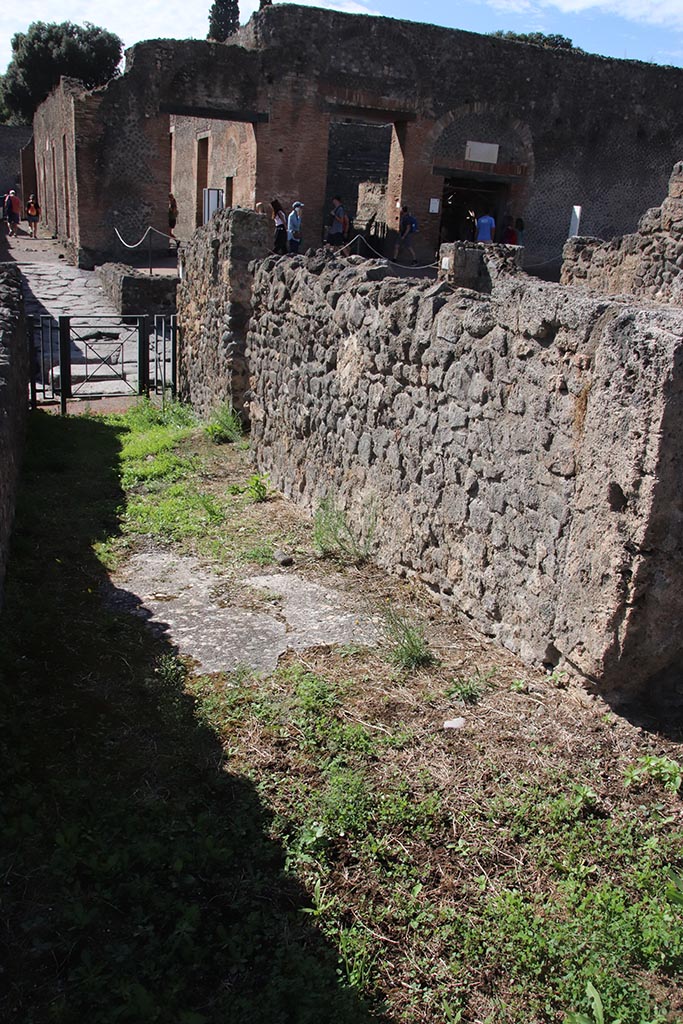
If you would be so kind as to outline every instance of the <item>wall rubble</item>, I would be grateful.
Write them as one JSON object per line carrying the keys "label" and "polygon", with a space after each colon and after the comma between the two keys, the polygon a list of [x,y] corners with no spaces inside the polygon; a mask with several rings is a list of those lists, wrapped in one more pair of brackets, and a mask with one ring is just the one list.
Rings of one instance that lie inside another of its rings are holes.
{"label": "wall rubble", "polygon": [[523,277],[493,274],[491,295],[437,283],[393,278],[384,264],[322,255],[266,260],[257,269],[247,352],[252,379],[252,432],[258,465],[281,491],[309,508],[331,493],[360,533],[376,518],[376,561],[389,570],[416,575],[479,628],[531,662],[570,665],[608,690],[638,691],[679,682],[683,653],[683,588],[680,581],[683,505],[683,322],[678,311],[600,299]]}
{"label": "wall rubble", "polygon": [[29,370],[20,273],[15,264],[0,264],[0,605],[2,601],[2,588],[7,561],[9,542],[13,521],[18,474],[23,448],[28,406],[28,388]]}
{"label": "wall rubble", "polygon": [[176,312],[176,294],[178,283],[178,277],[166,275],[150,275],[120,263],[106,263],[96,268],[98,277],[105,293],[110,299],[119,313],[123,316],[146,314],[151,316],[156,315],[170,315]]}
{"label": "wall rubble", "polygon": [[668,188],[668,194],[661,206],[647,211],[640,220],[636,233],[621,236],[607,242],[597,238],[579,237],[570,238],[564,247],[561,283],[583,286],[605,294],[629,294],[683,306],[683,160],[674,165]]}
{"label": "wall rubble", "polygon": [[178,357],[179,398],[191,403],[201,416],[207,417],[224,402],[231,402],[236,410],[245,411],[245,395],[249,387],[249,375],[245,357],[246,332],[250,316],[253,275],[248,264],[255,258],[261,258],[269,252],[272,232],[271,224],[265,216],[238,209],[218,212],[207,225],[197,230],[181,251],[182,273],[177,292],[179,337]]}

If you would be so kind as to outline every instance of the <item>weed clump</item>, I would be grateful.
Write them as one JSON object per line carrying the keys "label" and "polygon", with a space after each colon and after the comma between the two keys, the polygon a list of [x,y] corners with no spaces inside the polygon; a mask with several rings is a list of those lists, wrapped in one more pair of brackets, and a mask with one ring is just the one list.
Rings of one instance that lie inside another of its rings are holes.
{"label": "weed clump", "polygon": [[244,429],[240,415],[230,402],[225,402],[217,408],[209,422],[204,426],[204,431],[213,443],[220,444],[234,443],[242,440]]}
{"label": "weed clump", "polygon": [[384,640],[389,652],[389,657],[392,663],[403,669],[409,670],[433,665],[437,660],[431,651],[425,636],[424,627],[405,611],[392,608],[388,606],[383,613],[383,630]]}
{"label": "weed clump", "polygon": [[330,495],[322,500],[314,515],[313,532],[314,545],[323,557],[334,557],[353,564],[361,564],[368,560],[372,549],[376,524],[376,517],[374,510],[370,509],[362,525],[360,540],[351,528],[343,510],[337,506]]}

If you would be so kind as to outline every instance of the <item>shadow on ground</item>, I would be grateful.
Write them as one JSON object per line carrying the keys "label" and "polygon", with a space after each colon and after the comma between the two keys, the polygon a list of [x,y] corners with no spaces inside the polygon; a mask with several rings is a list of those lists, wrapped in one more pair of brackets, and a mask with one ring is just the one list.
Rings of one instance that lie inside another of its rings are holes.
{"label": "shadow on ground", "polygon": [[0,770],[3,779],[2,900],[0,1018],[8,1024],[144,1022],[171,1024],[320,1024],[331,1020],[357,1024],[382,1019],[378,1008],[366,1007],[338,974],[336,949],[315,928],[304,891],[285,873],[282,849],[269,838],[269,817],[252,782],[233,774],[214,735],[196,720],[173,648],[132,617],[106,608],[100,596],[107,578],[100,556],[124,509],[116,471],[119,446],[117,429],[93,418],[61,418],[33,414],[0,629],[0,688],[5,723],[0,738]]}

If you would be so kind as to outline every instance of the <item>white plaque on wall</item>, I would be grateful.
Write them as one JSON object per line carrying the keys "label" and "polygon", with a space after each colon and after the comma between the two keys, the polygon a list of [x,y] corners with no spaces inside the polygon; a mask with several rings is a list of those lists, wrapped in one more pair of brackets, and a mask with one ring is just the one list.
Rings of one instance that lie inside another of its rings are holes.
{"label": "white plaque on wall", "polygon": [[429,214],[438,214],[440,209],[440,202],[439,198],[430,198],[429,207]]}
{"label": "white plaque on wall", "polygon": [[582,208],[580,205],[573,205],[572,210],[569,232],[569,237],[573,237],[578,236],[579,232]]}
{"label": "white plaque on wall", "polygon": [[498,160],[499,144],[484,143],[472,141],[467,141],[465,157],[468,161],[496,164]]}

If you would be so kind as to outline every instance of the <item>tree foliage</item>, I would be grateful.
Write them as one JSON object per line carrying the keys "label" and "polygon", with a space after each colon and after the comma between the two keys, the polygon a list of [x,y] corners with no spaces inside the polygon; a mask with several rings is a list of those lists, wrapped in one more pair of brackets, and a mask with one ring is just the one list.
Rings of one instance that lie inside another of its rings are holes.
{"label": "tree foliage", "polygon": [[238,0],[215,0],[210,9],[209,16],[209,32],[207,38],[211,40],[222,42],[227,38],[235,33],[239,27],[239,9]]}
{"label": "tree foliage", "polygon": [[571,39],[559,34],[546,34],[541,32],[521,33],[498,30],[489,34],[507,40],[516,41],[538,46],[549,49],[556,49],[573,50],[580,53],[579,48],[575,47]]}
{"label": "tree foliage", "polygon": [[58,83],[61,76],[77,78],[89,89],[104,84],[117,74],[123,46],[121,39],[116,35],[89,23],[79,26],[70,22],[56,23],[33,22],[25,33],[16,33],[11,41],[13,55],[2,82],[2,98],[13,122],[30,122],[36,109]]}

